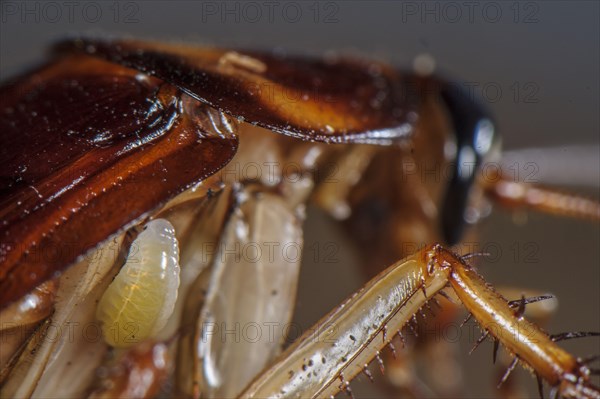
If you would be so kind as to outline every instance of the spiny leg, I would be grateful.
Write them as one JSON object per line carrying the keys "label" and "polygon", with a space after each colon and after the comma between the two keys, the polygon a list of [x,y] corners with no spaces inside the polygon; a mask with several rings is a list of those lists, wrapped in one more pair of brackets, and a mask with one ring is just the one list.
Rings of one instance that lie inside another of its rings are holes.
{"label": "spiny leg", "polygon": [[430,265],[434,252],[429,248],[398,262],[368,282],[366,286],[321,320],[307,332],[281,356],[278,362],[254,381],[240,397],[328,397],[336,394],[361,372],[387,345],[398,331],[404,327],[427,301],[447,284],[448,271]]}
{"label": "spiny leg", "polygon": [[556,345],[553,339],[536,325],[526,320],[522,315],[525,303],[524,299],[520,300],[521,305],[516,309],[491,287],[473,268],[457,259],[455,255],[445,249],[440,251],[441,256],[452,268],[449,281],[455,292],[465,307],[473,316],[484,330],[491,335],[509,350],[515,357],[515,362],[519,361],[549,383],[563,397],[572,398],[591,397],[599,397],[600,393],[596,387],[592,386],[589,380],[589,369],[576,358]]}
{"label": "spiny leg", "polygon": [[557,346],[547,334],[533,324],[529,322],[477,274],[461,257],[438,245],[432,245],[424,248],[414,255],[396,263],[373,279],[362,289],[323,319],[284,353],[276,364],[260,376],[242,393],[241,397],[330,397],[347,388],[349,382],[364,369],[391,340],[393,333],[405,327],[426,303],[449,284],[467,309],[487,332],[513,353],[515,357],[546,381],[563,397],[598,397],[598,390],[589,383],[589,370],[575,358]]}

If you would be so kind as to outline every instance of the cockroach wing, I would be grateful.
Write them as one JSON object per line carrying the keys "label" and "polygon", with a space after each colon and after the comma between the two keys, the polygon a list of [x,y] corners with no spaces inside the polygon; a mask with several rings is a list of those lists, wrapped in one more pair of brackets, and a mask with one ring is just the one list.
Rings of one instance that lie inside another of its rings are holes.
{"label": "cockroach wing", "polygon": [[76,49],[130,67],[172,83],[191,96],[232,116],[277,132],[312,141],[369,143],[386,145],[408,137],[416,120],[421,82],[413,75],[402,75],[384,64],[331,57],[320,59],[284,56],[280,54],[190,47],[128,40],[117,41],[86,39],[64,43],[57,48],[70,51]]}
{"label": "cockroach wing", "polygon": [[228,132],[214,120],[225,119],[171,85],[133,70],[86,55],[66,55],[32,73],[0,87],[0,309],[65,268],[99,243],[162,204],[194,183],[201,181],[221,168],[233,157],[237,148],[237,138],[232,131],[234,123],[223,123],[230,128]]}

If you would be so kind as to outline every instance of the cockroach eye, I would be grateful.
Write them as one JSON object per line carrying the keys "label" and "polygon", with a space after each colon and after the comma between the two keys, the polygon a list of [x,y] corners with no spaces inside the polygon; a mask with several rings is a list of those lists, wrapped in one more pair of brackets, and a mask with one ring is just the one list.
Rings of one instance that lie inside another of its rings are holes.
{"label": "cockroach eye", "polygon": [[487,155],[492,146],[495,135],[494,134],[494,126],[492,122],[488,119],[484,119],[479,122],[477,126],[474,141],[474,146],[475,150],[479,155],[483,156]]}

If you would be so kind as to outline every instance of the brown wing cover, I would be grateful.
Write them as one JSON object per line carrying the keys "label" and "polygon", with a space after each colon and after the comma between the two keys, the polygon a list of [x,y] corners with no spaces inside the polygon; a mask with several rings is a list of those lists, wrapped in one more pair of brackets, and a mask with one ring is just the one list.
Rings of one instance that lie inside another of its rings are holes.
{"label": "brown wing cover", "polygon": [[330,142],[365,142],[377,144],[386,144],[407,138],[415,121],[420,96],[413,76],[399,74],[384,64],[331,57],[322,59],[301,58],[266,53],[203,48],[132,41],[77,40],[58,47],[70,51],[74,48],[130,67],[172,83],[191,96],[233,116],[269,129],[303,139]]}
{"label": "brown wing cover", "polygon": [[65,56],[30,74],[0,88],[0,309],[65,268],[99,243],[185,189],[219,170],[232,158],[237,148],[237,137],[213,134],[210,126],[203,126],[195,113],[201,105],[171,85],[117,64],[80,54]]}
{"label": "brown wing cover", "polygon": [[334,56],[319,60],[255,52],[244,52],[131,41],[75,40],[57,46],[63,53],[62,57],[33,73],[0,88],[0,309],[63,269],[99,243],[193,184],[216,172],[232,158],[237,148],[237,138],[216,133],[200,115],[203,103],[243,120],[285,134],[313,141],[387,144],[405,139],[410,135],[417,117],[422,82],[413,76],[399,74],[383,64],[345,60]]}

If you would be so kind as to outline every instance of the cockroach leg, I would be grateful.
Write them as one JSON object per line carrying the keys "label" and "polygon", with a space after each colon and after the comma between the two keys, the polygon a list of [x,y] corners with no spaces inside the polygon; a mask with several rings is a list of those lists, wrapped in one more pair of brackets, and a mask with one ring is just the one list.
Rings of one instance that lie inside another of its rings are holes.
{"label": "cockroach leg", "polygon": [[487,331],[528,367],[532,369],[553,387],[559,387],[559,393],[564,397],[596,397],[589,393],[594,392],[600,395],[597,388],[592,386],[589,380],[589,370],[578,362],[577,359],[556,345],[551,338],[538,327],[522,317],[518,317],[503,297],[492,289],[474,269],[463,264],[447,251],[441,251],[443,259],[451,265],[452,271],[449,280],[457,295],[482,328]]}
{"label": "cockroach leg", "polygon": [[120,355],[116,362],[109,367],[101,367],[97,373],[102,377],[99,386],[90,393],[89,398],[94,399],[126,398],[130,397],[143,398],[149,398],[157,395],[163,382],[167,378],[169,369],[169,353],[167,344],[149,340],[133,347]]}
{"label": "cockroach leg", "polygon": [[[280,147],[273,145],[273,135],[255,127],[247,126],[239,131],[241,136],[250,135],[253,139],[243,140],[239,152],[232,161],[217,177],[225,185],[219,194],[208,200],[206,209],[198,213],[182,253],[182,285],[190,286],[182,294],[182,302],[175,312],[181,321],[169,323],[179,327],[180,337],[177,352],[176,393],[189,397],[234,397],[280,352],[286,325],[291,319],[299,268],[304,204],[313,186],[312,177],[301,168],[298,175],[290,176],[284,175],[282,167],[285,163]],[[240,168],[260,166],[255,161],[261,155],[272,161],[254,175],[240,178]],[[296,148],[297,164],[308,169],[316,167],[310,162],[305,162],[306,151],[313,147],[305,147],[303,151]],[[189,268],[200,272],[187,276]]]}
{"label": "cockroach leg", "polygon": [[[477,321],[484,331],[484,337],[491,336],[513,353],[514,359],[501,381],[505,381],[512,370],[520,362],[544,379],[565,398],[598,398],[598,389],[589,383],[589,370],[574,357],[557,346],[547,334],[521,316],[459,256],[439,245],[432,245],[407,258],[396,263],[378,275],[363,288],[324,318],[288,349],[272,367],[256,379],[242,394],[242,398],[263,397],[326,397],[337,394],[342,387],[336,382],[343,376],[343,381],[350,381],[372,361],[389,342],[391,338],[383,339],[384,331],[399,331],[410,324],[414,317],[429,299],[441,292],[449,283],[460,300]],[[328,362],[313,362],[312,367],[306,368],[307,360],[326,358]],[[427,298],[422,295],[422,284],[426,287]],[[522,298],[519,302],[523,305],[527,301]]]}
{"label": "cockroach leg", "polygon": [[[100,363],[107,348],[102,339],[91,340],[84,334],[61,334],[53,336],[47,334],[59,331],[69,331],[77,326],[86,326],[94,323],[96,303],[112,278],[118,271],[117,263],[124,258],[125,237],[121,235],[110,240],[61,275],[53,312],[28,339],[26,346],[19,357],[6,373],[6,383],[1,386],[2,397],[27,397],[31,396],[42,397],[68,397],[70,390],[83,391],[91,382],[87,379],[93,376],[93,371]],[[64,385],[65,379],[71,382]]]}
{"label": "cockroach leg", "polygon": [[[449,269],[438,267],[429,272],[428,264],[435,256],[434,248],[430,247],[393,265],[373,279],[362,289],[320,321],[284,353],[276,364],[255,380],[241,397],[327,397],[336,394],[339,390],[338,377],[343,374],[344,378],[349,381],[365,369],[365,364],[369,364],[389,342],[397,332],[407,325],[424,304],[426,299],[423,295],[421,284],[425,281],[427,298],[431,298],[446,285]],[[326,362],[314,361],[312,366],[305,370],[303,368],[310,359],[326,359]],[[383,340],[384,330],[389,332]]]}
{"label": "cockroach leg", "polygon": [[596,222],[600,220],[600,203],[596,200],[591,199],[584,196],[570,193],[561,192],[557,190],[522,182],[512,181],[501,177],[497,177],[492,179],[484,184],[486,194],[498,204],[508,208],[528,208],[542,212],[592,221]]}
{"label": "cockroach leg", "polygon": [[[292,256],[283,251],[301,246],[302,234],[300,223],[294,212],[279,195],[251,187],[240,187],[236,195],[236,202],[217,248],[209,288],[199,321],[202,332],[196,346],[204,381],[204,394],[210,397],[234,397],[254,377],[256,372],[265,367],[278,352],[283,338],[284,326],[290,321],[300,263],[299,253]],[[264,328],[270,328],[268,334]]]}
{"label": "cockroach leg", "polygon": [[37,326],[53,313],[54,309],[54,303],[58,286],[58,279],[51,279],[37,287],[19,301],[12,304],[8,307],[0,312],[0,338],[2,349],[0,356],[0,376],[10,369],[11,365],[21,353],[30,335],[36,330]]}
{"label": "cockroach leg", "polygon": [[57,289],[58,289],[58,279],[52,279],[40,285],[26,295],[19,301],[12,304],[0,313],[0,332],[15,327],[20,327],[34,324],[48,317],[52,312]]}

